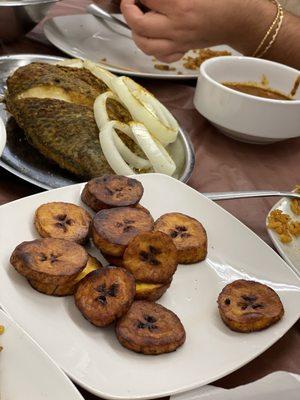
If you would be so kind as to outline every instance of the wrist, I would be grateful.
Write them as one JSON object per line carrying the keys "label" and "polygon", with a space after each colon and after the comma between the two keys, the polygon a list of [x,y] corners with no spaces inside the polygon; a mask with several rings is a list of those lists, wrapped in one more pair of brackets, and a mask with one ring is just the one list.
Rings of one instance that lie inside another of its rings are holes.
{"label": "wrist", "polygon": [[272,2],[264,0],[231,0],[224,2],[226,5],[226,10],[224,10],[224,24],[226,24],[226,29],[224,27],[226,44],[227,44],[245,55],[249,55],[253,54],[255,50],[260,43],[275,17],[276,15],[276,7]]}

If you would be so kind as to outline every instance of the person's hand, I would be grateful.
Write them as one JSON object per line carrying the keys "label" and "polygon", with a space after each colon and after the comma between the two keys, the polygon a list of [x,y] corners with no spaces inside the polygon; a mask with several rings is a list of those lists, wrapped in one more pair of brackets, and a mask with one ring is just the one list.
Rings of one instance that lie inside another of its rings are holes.
{"label": "person's hand", "polygon": [[131,28],[133,38],[138,47],[146,54],[151,55],[164,62],[172,62],[181,58],[186,51],[197,48],[210,46],[216,44],[224,43],[226,40],[222,22],[228,5],[229,0],[141,0],[141,3],[153,11],[144,14],[136,4],[134,0],[122,0],[121,5],[121,10],[128,24]]}

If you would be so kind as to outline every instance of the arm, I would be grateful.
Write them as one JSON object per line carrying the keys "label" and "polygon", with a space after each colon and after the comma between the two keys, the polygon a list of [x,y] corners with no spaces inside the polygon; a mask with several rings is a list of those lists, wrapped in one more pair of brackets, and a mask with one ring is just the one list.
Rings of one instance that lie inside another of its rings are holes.
{"label": "arm", "polygon": [[[206,47],[225,43],[246,55],[252,55],[272,23],[276,13],[276,6],[271,2],[263,0],[140,0],[143,4],[153,10],[145,14],[134,4],[135,0],[122,0],[121,8],[127,22],[132,29],[134,42],[147,54],[152,55],[164,62],[170,62],[180,59],[184,53],[190,49]],[[265,54],[264,58],[284,63],[300,69],[300,18],[285,11],[282,26],[275,42],[269,51]]]}

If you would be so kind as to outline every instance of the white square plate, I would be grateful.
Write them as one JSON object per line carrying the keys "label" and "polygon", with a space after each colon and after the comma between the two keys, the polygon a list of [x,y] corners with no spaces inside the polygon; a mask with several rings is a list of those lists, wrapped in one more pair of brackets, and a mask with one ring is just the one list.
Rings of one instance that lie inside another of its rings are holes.
{"label": "white square plate", "polygon": [[[220,207],[196,191],[172,178],[157,174],[137,175],[146,190],[141,203],[149,209],[155,219],[164,213],[174,211],[182,212],[199,219],[207,230],[209,246],[207,261],[193,265],[179,266],[171,286],[160,302],[178,315],[184,324],[187,335],[186,343],[174,353],[157,356],[146,356],[128,351],[119,345],[112,328],[104,329],[96,328],[85,320],[76,308],[72,297],[64,298],[54,298],[35,292],[27,283],[9,264],[9,257],[16,245],[25,240],[30,240],[37,237],[33,224],[34,211],[40,204],[51,201],[65,201],[80,204],[80,195],[83,185],[79,184],[38,194],[0,207],[0,241],[1,245],[0,264],[2,268],[0,276],[0,303],[73,379],[88,390],[104,398],[115,399],[151,399],[190,390],[213,381],[239,368],[260,354],[281,337],[297,320],[300,314],[300,280],[281,258],[248,228]],[[227,283],[239,278],[254,279],[267,284],[277,291],[285,307],[285,314],[282,320],[267,330],[251,334],[234,333],[223,324],[218,314],[216,302],[218,294]]]}
{"label": "white square plate", "polygon": [[67,377],[39,346],[11,319],[0,309],[0,325],[5,326],[5,331],[0,337],[0,344],[3,348],[0,357],[0,396],[1,400],[22,400],[26,399],[31,400],[84,400],[72,383]]}

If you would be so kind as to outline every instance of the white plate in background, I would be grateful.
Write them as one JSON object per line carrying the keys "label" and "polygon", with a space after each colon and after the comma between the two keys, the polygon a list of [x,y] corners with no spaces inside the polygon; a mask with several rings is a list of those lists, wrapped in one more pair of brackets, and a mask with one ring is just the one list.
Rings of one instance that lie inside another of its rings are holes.
{"label": "white plate in background", "polygon": [[[249,229],[223,209],[193,189],[168,176],[157,174],[136,175],[145,188],[141,204],[149,209],[155,219],[167,212],[183,212],[201,221],[207,230],[209,247],[207,260],[198,264],[179,266],[170,288],[159,302],[176,313],[182,321],[187,333],[186,343],[175,352],[157,356],[147,356],[130,352],[118,343],[112,327],[103,329],[97,328],[84,319],[75,306],[73,297],[57,298],[41,294],[33,290],[24,278],[9,265],[9,258],[14,249],[20,242],[38,237],[33,225],[33,218],[36,208],[45,202],[62,201],[79,204],[83,183],[42,193],[13,202],[0,207],[0,241],[1,245],[0,260],[0,303],[13,317],[48,353],[71,378],[91,392],[103,398],[118,400],[151,399],[187,391],[212,382],[236,370],[262,353],[286,333],[300,316],[300,280],[284,261],[265,243]],[[219,293],[225,285],[239,278],[254,279],[270,286],[279,294],[285,309],[285,314],[282,320],[268,329],[257,333],[247,334],[233,332],[224,325],[218,314],[216,301]]]}
{"label": "white plate in background", "polygon": [[[154,62],[152,57],[145,55],[135,44],[131,38],[131,32],[127,29],[100,19],[88,14],[78,14],[80,15],[60,16],[49,19],[44,23],[44,32],[47,38],[51,43],[64,52],[72,57],[89,59],[100,64],[103,58],[111,65],[103,64],[105,68],[113,72],[138,77],[158,78],[169,79],[186,79],[198,77],[198,70],[189,70],[184,68],[181,61],[170,64],[170,66],[175,67],[177,71],[163,71],[159,70],[154,67],[154,63],[164,64],[158,61]],[[234,55],[241,55],[238,52],[226,45],[211,47],[215,50],[228,50]],[[116,17],[122,19],[121,14],[115,14]],[[178,75],[179,70],[182,74]],[[188,54],[193,55],[190,51]]]}
{"label": "white plate in background", "polygon": [[84,400],[70,380],[35,342],[10,318],[0,309],[0,325],[3,325],[5,329],[4,333],[0,336],[0,344],[3,348],[0,354],[0,400]]}

